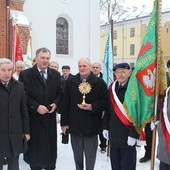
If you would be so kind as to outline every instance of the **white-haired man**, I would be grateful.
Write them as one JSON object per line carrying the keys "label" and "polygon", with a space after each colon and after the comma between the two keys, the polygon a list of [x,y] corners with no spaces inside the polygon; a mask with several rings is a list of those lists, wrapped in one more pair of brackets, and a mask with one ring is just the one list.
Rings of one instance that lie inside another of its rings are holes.
{"label": "white-haired man", "polygon": [[[20,153],[24,153],[23,146],[23,140],[24,136],[28,141],[30,139],[29,130],[29,119],[27,107],[26,96],[23,84],[21,82],[17,81],[12,78],[13,64],[11,60],[5,58],[1,58],[0,61],[0,104],[1,102],[0,111],[0,158],[3,159],[5,158],[7,162],[8,166],[8,170],[19,170],[19,165],[18,161]],[[0,164],[0,170],[4,169],[3,168],[3,164]]]}

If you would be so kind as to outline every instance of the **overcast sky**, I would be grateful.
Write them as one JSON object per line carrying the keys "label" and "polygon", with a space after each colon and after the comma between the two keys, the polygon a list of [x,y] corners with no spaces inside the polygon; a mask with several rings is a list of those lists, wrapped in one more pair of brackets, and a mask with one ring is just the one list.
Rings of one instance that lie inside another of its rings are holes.
{"label": "overcast sky", "polygon": [[[152,6],[153,5],[153,1],[155,0],[124,0],[124,3],[129,4],[128,6],[134,6],[138,7],[144,5],[148,6]],[[162,0],[163,7],[170,7],[170,0]]]}
{"label": "overcast sky", "polygon": [[[153,6],[153,2],[155,1],[151,0],[120,0],[118,1],[117,1],[120,6],[122,6],[125,11],[130,11],[134,8],[132,7],[137,7],[137,10],[141,11],[139,10],[144,9],[145,12],[150,11],[151,13]],[[168,9],[166,8],[170,9],[170,0],[162,0],[162,9]],[[107,14],[109,13],[105,12],[103,13],[101,12],[100,18],[102,22],[101,22],[102,24],[104,20],[104,23],[106,19],[107,21]],[[120,11],[120,9],[119,7],[117,11],[116,9],[115,12],[116,14],[117,12],[118,11],[118,13],[122,13]],[[113,1],[114,3],[114,0]]]}

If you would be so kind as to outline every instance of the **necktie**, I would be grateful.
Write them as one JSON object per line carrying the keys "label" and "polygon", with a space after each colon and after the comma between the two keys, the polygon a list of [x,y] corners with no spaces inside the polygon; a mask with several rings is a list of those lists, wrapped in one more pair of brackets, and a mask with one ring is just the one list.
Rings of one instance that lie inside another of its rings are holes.
{"label": "necktie", "polygon": [[120,84],[119,83],[118,90],[122,88],[123,86]]}
{"label": "necktie", "polygon": [[46,83],[46,79],[44,75],[45,73],[44,69],[43,71],[42,69],[40,72],[42,78],[44,82],[45,83]]}
{"label": "necktie", "polygon": [[4,83],[4,86],[7,88],[8,87],[8,83]]}

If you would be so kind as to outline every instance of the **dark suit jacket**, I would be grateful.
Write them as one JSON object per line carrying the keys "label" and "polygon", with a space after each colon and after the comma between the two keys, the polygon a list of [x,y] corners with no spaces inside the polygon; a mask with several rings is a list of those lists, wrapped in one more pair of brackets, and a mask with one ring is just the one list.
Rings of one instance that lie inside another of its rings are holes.
{"label": "dark suit jacket", "polygon": [[62,77],[61,75],[62,81],[62,86],[64,90],[65,86],[65,85],[68,80],[72,77],[74,76],[71,74],[69,74],[67,79],[65,80],[62,74]]}
{"label": "dark suit jacket", "polygon": [[39,105],[43,105],[47,106],[52,103],[54,103],[59,106],[62,97],[61,78],[60,73],[53,69],[48,68],[48,77],[45,85],[36,65],[34,67],[23,71],[20,75],[19,80],[24,83],[25,88],[27,96],[28,110],[29,108],[30,123],[31,139],[28,144],[28,152],[24,156],[25,161],[30,164],[39,167],[47,167],[54,166],[56,162],[57,153],[56,142],[57,138],[56,125],[56,112],[48,114],[42,115],[36,112]]}

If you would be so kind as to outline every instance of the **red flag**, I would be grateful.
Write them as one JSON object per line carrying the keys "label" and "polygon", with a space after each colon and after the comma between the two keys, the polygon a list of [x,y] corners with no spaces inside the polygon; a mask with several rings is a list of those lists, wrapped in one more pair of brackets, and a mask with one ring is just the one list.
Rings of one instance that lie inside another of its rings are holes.
{"label": "red flag", "polygon": [[21,48],[20,40],[18,32],[18,29],[16,32],[16,45],[15,58],[14,62],[15,60],[15,62],[19,60],[23,61],[22,49]]}

